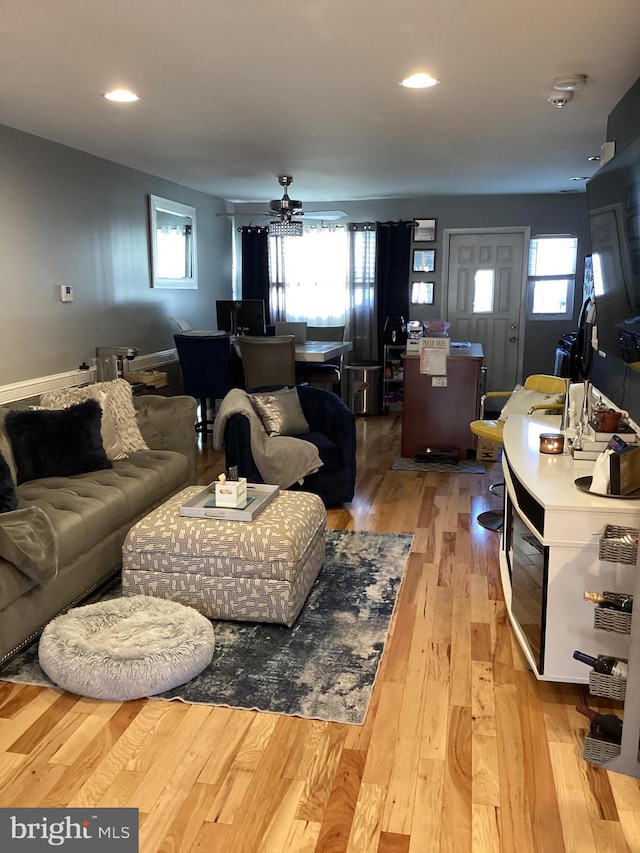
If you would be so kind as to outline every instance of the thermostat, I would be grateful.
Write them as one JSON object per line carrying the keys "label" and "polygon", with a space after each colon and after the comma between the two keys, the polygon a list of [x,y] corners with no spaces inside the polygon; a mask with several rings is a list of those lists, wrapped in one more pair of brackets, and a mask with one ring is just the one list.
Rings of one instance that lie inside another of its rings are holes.
{"label": "thermostat", "polygon": [[72,287],[68,285],[60,285],[60,298],[62,302],[73,302],[73,294]]}

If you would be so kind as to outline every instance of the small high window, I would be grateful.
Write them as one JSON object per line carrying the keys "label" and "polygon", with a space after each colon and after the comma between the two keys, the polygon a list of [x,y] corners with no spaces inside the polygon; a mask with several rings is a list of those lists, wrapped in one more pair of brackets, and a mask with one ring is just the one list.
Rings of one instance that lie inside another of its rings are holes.
{"label": "small high window", "polygon": [[551,320],[568,319],[572,318],[575,284],[575,277],[577,258],[577,238],[573,236],[560,236],[551,235],[532,238],[530,242],[527,297],[527,317],[531,320]]}

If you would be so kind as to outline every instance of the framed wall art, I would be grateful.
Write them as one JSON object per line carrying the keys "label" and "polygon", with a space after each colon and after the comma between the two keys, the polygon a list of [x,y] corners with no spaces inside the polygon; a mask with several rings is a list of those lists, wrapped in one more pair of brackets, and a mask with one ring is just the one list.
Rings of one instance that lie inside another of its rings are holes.
{"label": "framed wall art", "polygon": [[413,272],[433,272],[435,269],[435,249],[423,250],[413,249]]}
{"label": "framed wall art", "polygon": [[416,219],[414,222],[414,227],[413,238],[414,242],[426,242],[435,241],[436,237],[436,219]]}
{"label": "framed wall art", "polygon": [[421,282],[412,282],[411,287],[411,304],[425,304],[430,305],[434,303],[434,282],[419,281]]}

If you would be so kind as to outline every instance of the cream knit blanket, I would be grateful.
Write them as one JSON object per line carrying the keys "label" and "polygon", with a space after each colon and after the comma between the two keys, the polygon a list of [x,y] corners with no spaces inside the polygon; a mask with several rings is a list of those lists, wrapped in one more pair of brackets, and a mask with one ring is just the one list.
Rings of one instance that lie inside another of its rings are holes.
{"label": "cream knit blanket", "polygon": [[265,483],[278,486],[285,489],[297,482],[301,482],[305,477],[316,472],[323,465],[315,445],[302,439],[284,436],[269,437],[246,392],[240,389],[231,389],[223,400],[213,425],[213,447],[221,451],[224,447],[224,433],[227,420],[234,414],[244,415],[249,420],[251,450],[257,468]]}

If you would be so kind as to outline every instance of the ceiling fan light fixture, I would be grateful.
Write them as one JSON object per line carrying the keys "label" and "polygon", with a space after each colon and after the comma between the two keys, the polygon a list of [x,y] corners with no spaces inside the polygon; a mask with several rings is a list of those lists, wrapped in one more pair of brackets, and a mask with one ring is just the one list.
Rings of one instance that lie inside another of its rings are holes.
{"label": "ceiling fan light fixture", "polygon": [[270,222],[268,228],[269,236],[280,237],[289,237],[287,236],[299,237],[303,236],[303,224],[300,220],[283,219]]}
{"label": "ceiling fan light fixture", "polygon": [[418,89],[429,88],[437,85],[441,82],[439,80],[426,73],[421,72],[411,75],[400,82],[403,87]]}

